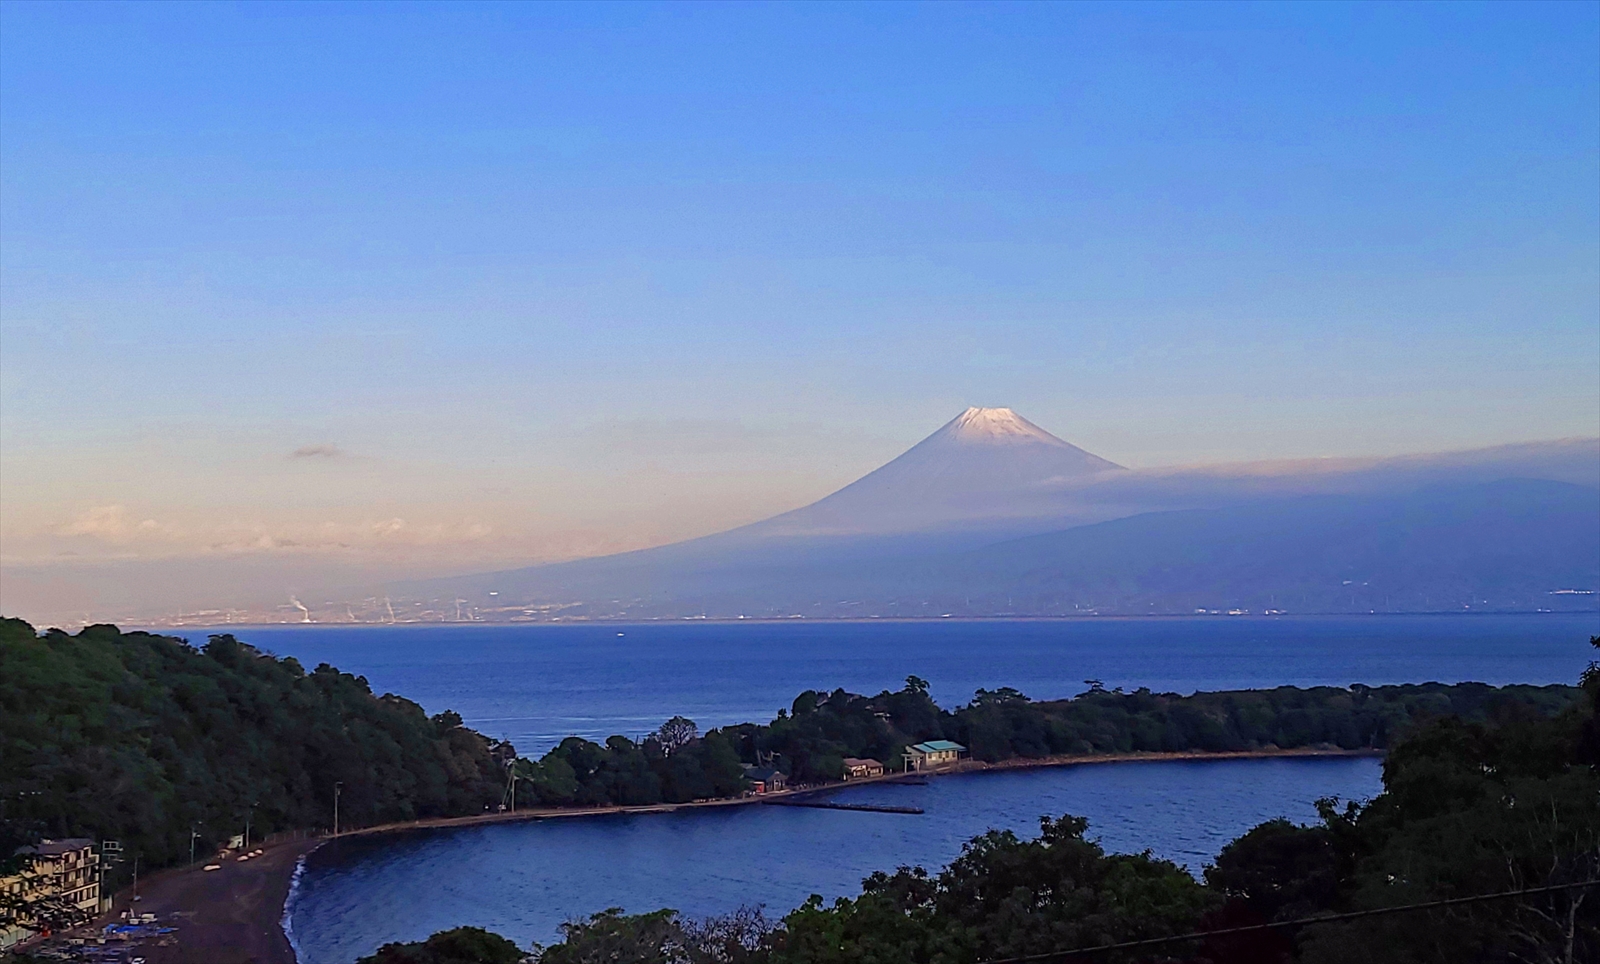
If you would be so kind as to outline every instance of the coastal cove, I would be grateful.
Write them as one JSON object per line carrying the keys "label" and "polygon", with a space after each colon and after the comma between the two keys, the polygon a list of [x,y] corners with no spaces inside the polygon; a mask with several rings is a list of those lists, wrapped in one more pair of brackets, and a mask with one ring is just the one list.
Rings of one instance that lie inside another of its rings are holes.
{"label": "coastal cove", "polygon": [[855,893],[866,874],[907,864],[936,868],[958,854],[964,841],[993,827],[1032,837],[1041,815],[1069,812],[1090,818],[1090,833],[1109,850],[1151,851],[1197,872],[1230,839],[1273,816],[1312,821],[1317,797],[1369,798],[1380,790],[1380,760],[1372,756],[1281,755],[1224,759],[1151,759],[1033,768],[1007,767],[934,777],[921,785],[878,784],[835,790],[829,797],[843,802],[921,807],[922,816],[759,806],[687,807],[671,812],[579,816],[344,837],[313,852],[286,913],[301,964],[347,964],[386,941],[420,939],[435,931],[460,924],[483,926],[521,942],[554,940],[559,924],[615,905],[635,913],[668,906],[690,915],[714,914],[757,903],[778,917],[816,892],[826,899]]}
{"label": "coastal cove", "polygon": [[[480,840],[472,832],[518,825],[601,821],[578,835],[607,834],[622,821],[640,821],[621,842],[639,860],[638,838],[674,828],[649,824],[650,819],[741,810],[779,814],[807,812],[763,805],[767,800],[792,799],[835,801],[849,805],[904,807],[915,796],[927,803],[926,782],[906,786],[904,776],[892,775],[814,790],[787,791],[764,798],[753,797],[636,807],[538,808],[518,812],[439,818],[359,828],[333,838],[323,836],[267,844],[264,855],[245,864],[223,860],[217,877],[196,866],[164,870],[144,880],[139,904],[132,904],[133,888],[125,888],[116,896],[112,917],[129,909],[180,922],[179,943],[139,948],[150,964],[191,964],[198,953],[210,964],[298,964],[346,953],[346,948],[305,947],[294,922],[312,912],[312,940],[321,942],[317,901],[307,902],[303,885],[309,858],[316,860],[312,870],[319,885],[330,867],[341,873],[348,859],[365,863],[401,860],[434,835],[447,842]],[[1377,772],[1366,773],[1359,761],[1377,764],[1378,753],[1313,749],[1219,753],[1191,752],[1114,754],[1007,761],[994,764],[966,762],[950,771],[910,779],[942,782],[974,776],[1012,774],[1058,768],[1185,764],[1357,762],[1354,768],[1299,772],[1334,778],[1339,788],[1329,792],[1350,795],[1352,786],[1365,795]],[[1198,825],[1189,829],[1202,848],[1174,858],[1195,871],[1227,838]],[[934,822],[939,833],[957,833],[961,844],[960,813],[936,812]],[[755,831],[754,847],[773,826],[759,818],[736,827]],[[1279,770],[1268,782],[1268,794],[1282,789],[1283,777],[1297,772]],[[979,783],[965,787],[969,791],[1000,789],[1003,806],[1008,785]],[[371,915],[377,932],[389,933],[380,908]],[[1025,838],[1037,829],[1023,818],[1014,829]],[[1139,832],[1136,820],[1120,834],[1134,840]],[[1204,780],[1207,770],[1187,771],[1190,780]],[[1150,806],[1132,808],[1138,816],[1150,816]],[[867,825],[870,837],[887,828]],[[851,892],[853,882],[846,881],[841,893]],[[1123,779],[1135,788],[1146,781]],[[723,849],[740,841],[720,840]],[[223,892],[233,895],[229,900],[216,899]],[[815,828],[828,832],[826,820]]]}
{"label": "coastal cove", "polygon": [[[346,964],[387,940],[418,940],[437,930],[470,922],[526,942],[553,940],[561,922],[617,905],[635,912],[670,906],[689,915],[719,913],[753,902],[780,916],[814,892],[829,897],[855,893],[863,875],[907,863],[942,865],[973,835],[998,826],[1031,837],[1041,815],[1069,812],[1090,818],[1091,834],[1112,850],[1152,850],[1197,872],[1231,838],[1267,818],[1313,819],[1317,797],[1367,798],[1380,789],[1380,762],[1372,757],[1170,760],[968,774],[914,786],[858,787],[837,794],[853,802],[923,807],[923,817],[743,806],[484,825],[340,840],[313,855],[286,914],[302,964]],[[933,691],[956,703],[962,690],[1000,683],[1042,695],[1081,690],[1081,679],[1102,676],[1106,685],[1147,685],[1184,692],[1213,688],[1423,681],[1556,682],[1573,678],[1583,657],[1572,644],[1600,621],[1583,616],[1371,617],[878,624],[316,628],[243,629],[240,635],[281,652],[334,660],[371,676],[374,686],[405,685],[428,706],[433,692],[473,713],[472,724],[537,748],[561,733],[643,730],[673,705],[709,725],[755,716],[762,697],[782,705],[798,684],[893,682],[895,674],[928,667]],[[448,639],[448,658],[431,655]],[[407,906],[402,921],[385,911]]]}

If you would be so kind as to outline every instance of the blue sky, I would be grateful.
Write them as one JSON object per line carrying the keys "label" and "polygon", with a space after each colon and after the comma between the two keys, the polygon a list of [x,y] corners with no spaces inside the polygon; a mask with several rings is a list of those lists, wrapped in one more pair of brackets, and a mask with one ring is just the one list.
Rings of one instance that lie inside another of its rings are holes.
{"label": "blue sky", "polygon": [[969,405],[1008,405],[1070,441],[1127,465],[1438,450],[1600,432],[1600,4],[1001,5],[0,4],[0,509],[7,560],[390,544],[424,567],[604,551],[712,531],[808,502],[886,460]]}

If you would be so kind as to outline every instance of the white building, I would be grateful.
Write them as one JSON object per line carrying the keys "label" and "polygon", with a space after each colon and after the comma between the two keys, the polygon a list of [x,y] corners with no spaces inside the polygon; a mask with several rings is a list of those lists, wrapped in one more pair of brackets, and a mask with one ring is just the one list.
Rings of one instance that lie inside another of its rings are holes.
{"label": "white building", "polygon": [[934,740],[909,746],[904,755],[907,771],[919,771],[933,769],[955,764],[966,748],[954,742],[942,740]]}

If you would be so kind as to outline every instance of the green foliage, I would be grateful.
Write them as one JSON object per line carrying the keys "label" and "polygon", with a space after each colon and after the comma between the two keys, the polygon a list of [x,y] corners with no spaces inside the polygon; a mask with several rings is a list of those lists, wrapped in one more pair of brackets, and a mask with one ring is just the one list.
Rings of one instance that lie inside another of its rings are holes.
{"label": "green foliage", "polygon": [[1024,842],[1008,831],[992,831],[966,843],[961,855],[936,876],[904,866],[893,874],[877,873],[865,880],[860,898],[839,900],[825,908],[816,897],[784,919],[785,930],[771,958],[775,964],[820,964],[837,961],[970,961],[1013,956],[1187,932],[1216,901],[1181,867],[1148,855],[1106,855],[1098,845],[1083,838],[1088,821],[1065,815],[1057,820],[1043,818],[1039,838]]}
{"label": "green foliage", "polygon": [[1384,749],[1420,721],[1445,715],[1480,721],[1511,713],[1551,716],[1574,704],[1579,694],[1570,686],[1491,686],[1473,683],[1296,688],[1199,693],[1187,697],[1141,689],[1131,693],[1093,689],[1070,700],[1031,702],[1014,690],[980,691],[972,703],[949,718],[943,736],[968,746],[976,759],[993,761],[1068,753],[1112,752],[1241,751],[1276,748]]}
{"label": "green foliage", "polygon": [[[1590,706],[1553,720],[1519,720],[1492,726],[1443,719],[1397,747],[1385,764],[1385,793],[1355,814],[1345,829],[1344,857],[1354,870],[1342,879],[1332,908],[1366,909],[1600,879],[1600,774],[1578,758],[1579,734],[1592,719]],[[1445,961],[1600,960],[1600,893],[1571,890],[1476,905],[1469,910],[1414,913],[1313,930],[1307,937],[1305,960],[1322,964]]]}
{"label": "green foliage", "polygon": [[[1073,699],[1034,702],[1011,687],[977,691],[971,703],[952,712],[939,708],[928,695],[925,681],[910,676],[904,689],[872,696],[806,691],[796,698],[791,710],[766,725],[746,724],[723,730],[746,762],[771,760],[800,784],[837,779],[843,756],[875,758],[895,769],[907,744],[943,738],[966,745],[973,759],[989,762],[1060,755],[1105,753],[1250,751],[1277,748],[1384,749],[1421,722],[1446,715],[1474,721],[1552,716],[1575,704],[1582,692],[1570,686],[1491,686],[1476,683],[1298,688],[1200,693],[1189,695],[1110,691],[1096,685]],[[1592,686],[1600,693],[1599,670]]]}
{"label": "green foliage", "polygon": [[771,761],[794,782],[813,783],[840,779],[845,756],[866,757],[890,763],[898,759],[906,744],[941,735],[941,712],[913,677],[905,690],[867,698],[838,689],[829,694],[806,690],[795,699],[790,714],[781,714],[768,725],[745,724],[725,730],[746,762]]}
{"label": "green foliage", "polygon": [[1238,901],[1248,907],[1253,918],[1263,921],[1297,919],[1334,905],[1345,861],[1341,860],[1336,835],[1326,826],[1301,826],[1280,818],[1261,824],[1225,846],[1214,864],[1204,871],[1206,886],[1224,898]]}
{"label": "green foliage", "polygon": [[610,908],[587,919],[562,925],[563,942],[548,948],[535,949],[538,964],[729,964],[752,964],[769,961],[769,943],[775,927],[756,909],[744,908],[730,915],[697,922],[684,920],[673,910],[662,910],[642,915],[625,915],[620,908]]}
{"label": "green foliage", "polygon": [[[747,786],[738,755],[724,735],[714,730],[703,737],[682,738],[670,754],[656,734],[637,744],[621,736],[612,736],[602,745],[577,737],[569,737],[538,761],[521,761],[519,768],[518,805],[573,806],[647,805],[739,796]],[[691,728],[692,722],[675,718]]]}
{"label": "green foliage", "polygon": [[357,964],[518,964],[528,955],[507,939],[477,927],[459,927],[454,929],[436,933],[422,942],[384,944],[375,954],[358,959]]}
{"label": "green foliage", "polygon": [[[1600,698],[1592,670],[1583,680],[1587,698],[1550,717],[1527,705],[1499,705],[1476,719],[1445,717],[1428,722],[1394,747],[1384,763],[1384,792],[1366,806],[1321,804],[1322,826],[1294,827],[1280,821],[1260,826],[1228,846],[1205,877],[1230,902],[1234,923],[1310,916],[1319,912],[1379,909],[1475,895],[1501,893],[1600,879],[1600,777],[1589,749]],[[1415,911],[1306,929],[1295,958],[1310,964],[1398,964],[1600,960],[1600,894],[1590,888],[1522,896],[1442,910]]]}
{"label": "green foliage", "polygon": [[91,625],[74,636],[55,629],[41,635],[20,619],[0,620],[0,798],[7,802],[3,822],[13,835],[119,839],[149,867],[187,858],[191,828],[198,832],[200,852],[242,832],[248,815],[256,837],[278,830],[331,826],[335,782],[341,784],[340,817],[345,827],[433,816],[479,813],[499,801],[508,746],[494,744],[447,712],[430,719],[417,704],[391,694],[375,697],[365,680],[322,665],[308,674],[293,658],[278,659],[222,634],[198,649],[177,638]]}
{"label": "green foliage", "polygon": [[631,964],[675,964],[686,959],[686,939],[676,911],[666,909],[643,915],[625,916],[620,908],[611,908],[593,915],[588,921],[570,922],[562,925],[563,942],[543,951],[538,958],[541,964],[606,964],[625,961]]}

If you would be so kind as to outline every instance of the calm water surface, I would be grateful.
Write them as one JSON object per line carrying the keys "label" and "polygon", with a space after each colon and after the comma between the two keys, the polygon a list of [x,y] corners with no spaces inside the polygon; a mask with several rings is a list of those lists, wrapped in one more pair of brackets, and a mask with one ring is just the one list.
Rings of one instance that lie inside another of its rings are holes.
{"label": "calm water surface", "polygon": [[964,704],[978,687],[1012,686],[1035,698],[1064,697],[1084,690],[1084,679],[1101,679],[1106,685],[1180,692],[1254,687],[1476,681],[1498,684],[1574,682],[1589,658],[1588,635],[1600,633],[1600,614],[1526,615],[1100,619],[1041,621],[984,621],[587,624],[581,625],[338,627],[305,626],[232,629],[240,638],[311,666],[323,661],[368,678],[375,691],[400,693],[434,712],[454,708],[473,727],[538,755],[569,734],[599,740],[616,733],[636,737],[680,712],[706,727],[769,719],[807,687],[869,693],[899,688],[908,673],[928,679],[935,699],[945,706]]}
{"label": "calm water surface", "polygon": [[1035,837],[1040,814],[1088,816],[1091,834],[1112,852],[1150,850],[1198,871],[1227,841],[1264,820],[1279,816],[1311,821],[1318,796],[1365,799],[1380,791],[1379,761],[1370,757],[1313,760],[1251,760],[1106,764],[937,778],[922,786],[873,786],[836,793],[837,799],[924,807],[918,816],[756,806],[684,813],[561,819],[341,841],[314,854],[291,905],[291,922],[301,964],[347,964],[390,940],[420,940],[438,930],[465,924],[487,927],[521,943],[553,941],[560,922],[615,906],[637,913],[670,906],[692,916],[725,913],[742,905],[762,904],[777,917],[815,893],[827,898],[857,894],[863,876],[905,864],[938,868],[958,854],[964,840],[995,827]]}
{"label": "calm water surface", "polygon": [[[1076,694],[1086,680],[1165,691],[1438,681],[1572,683],[1589,660],[1588,635],[1600,633],[1600,614],[1528,616],[1406,616],[824,623],[820,622],[388,627],[286,627],[235,629],[238,637],[311,666],[323,661],[366,676],[375,690],[401,693],[433,712],[454,708],[474,727],[537,755],[567,735],[642,734],[679,712],[707,727],[770,718],[802,689],[843,687],[859,693],[898,687],[908,673],[927,678],[935,698],[948,707],[966,702],[977,687],[1013,686],[1038,699]],[[856,893],[862,876],[906,863],[938,867],[957,854],[963,841],[994,826],[1034,834],[1040,814],[1078,813],[1110,850],[1153,852],[1197,869],[1237,834],[1272,816],[1310,820],[1317,797],[1366,798],[1379,791],[1379,763],[1371,759],[1120,764],[945,778],[923,787],[873,787],[847,791],[855,799],[923,806],[922,817],[763,807],[666,815],[572,819],[344,841],[313,856],[289,915],[304,964],[346,964],[388,940],[417,940],[460,923],[489,927],[521,942],[552,940],[561,921],[618,905],[635,912],[667,907],[701,916],[756,902],[781,915],[813,893],[829,897]]]}

